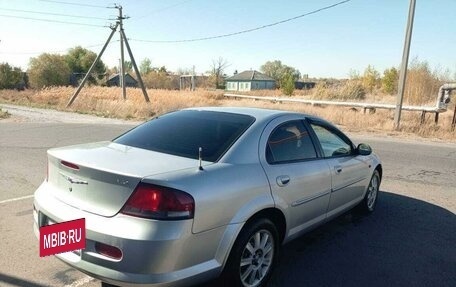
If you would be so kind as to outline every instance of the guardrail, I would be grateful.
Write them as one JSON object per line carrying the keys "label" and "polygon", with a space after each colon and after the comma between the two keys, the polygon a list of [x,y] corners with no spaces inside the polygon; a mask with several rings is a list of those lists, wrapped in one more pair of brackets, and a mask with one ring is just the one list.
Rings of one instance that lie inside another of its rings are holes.
{"label": "guardrail", "polygon": [[[392,110],[396,109],[396,105],[392,104],[373,103],[351,102],[316,100],[310,100],[291,98],[264,96],[253,96],[229,93],[225,93],[224,96],[230,98],[248,99],[268,101],[281,103],[286,102],[308,104],[318,106],[322,106],[326,105],[333,106],[340,106],[356,108],[363,108],[364,114],[367,110],[384,109]],[[452,84],[445,84],[440,87],[437,99],[436,106],[402,106],[402,110],[411,111],[417,111],[421,112],[421,123],[424,123],[425,119],[426,113],[435,113],[435,123],[438,123],[439,115],[441,113],[447,111],[448,104],[450,101],[451,92],[456,89],[456,83]],[[455,109],[455,114],[453,118],[452,129],[456,124],[456,107]]]}

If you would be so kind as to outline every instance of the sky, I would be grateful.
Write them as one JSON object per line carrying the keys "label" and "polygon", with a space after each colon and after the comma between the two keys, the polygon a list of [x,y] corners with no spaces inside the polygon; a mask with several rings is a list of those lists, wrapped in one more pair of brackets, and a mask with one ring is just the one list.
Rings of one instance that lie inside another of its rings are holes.
{"label": "sky", "polygon": [[[250,69],[260,70],[261,65],[269,61],[277,60],[315,78],[348,78],[351,71],[363,72],[369,64],[382,73],[385,68],[399,67],[401,63],[409,4],[409,0],[352,0],[334,7],[279,24],[245,33],[202,41],[180,42],[159,42],[203,38],[234,33],[260,27],[298,16],[338,3],[343,0],[303,0],[299,1],[283,0],[217,0],[117,0],[128,19],[123,20],[125,32],[138,65],[146,58],[150,59],[154,67],[166,66],[167,70],[190,69],[194,66],[197,74],[208,72],[213,61],[221,57],[230,64],[225,71],[228,75]],[[5,62],[26,70],[31,58],[45,52],[63,54],[75,46],[82,46],[98,54],[111,32],[109,25],[115,22],[119,10],[113,8],[113,1],[103,0],[0,0],[0,63]],[[432,69],[449,70],[452,77],[456,79],[456,0],[417,0],[410,53],[410,58],[428,62]],[[108,67],[118,66],[120,57],[119,33],[115,33],[101,59]],[[126,60],[130,59],[125,49]]]}

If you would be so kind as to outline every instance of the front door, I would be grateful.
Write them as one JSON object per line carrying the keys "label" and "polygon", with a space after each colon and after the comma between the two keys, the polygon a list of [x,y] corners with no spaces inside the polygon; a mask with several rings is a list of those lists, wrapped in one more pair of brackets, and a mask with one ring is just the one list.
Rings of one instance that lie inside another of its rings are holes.
{"label": "front door", "polygon": [[332,176],[332,181],[331,196],[328,211],[328,217],[335,215],[351,207],[357,203],[363,198],[365,190],[366,182],[368,180],[370,170],[368,162],[364,160],[362,156],[357,155],[351,141],[342,134],[328,125],[321,123],[312,122],[311,126],[319,141],[324,157],[330,168]]}

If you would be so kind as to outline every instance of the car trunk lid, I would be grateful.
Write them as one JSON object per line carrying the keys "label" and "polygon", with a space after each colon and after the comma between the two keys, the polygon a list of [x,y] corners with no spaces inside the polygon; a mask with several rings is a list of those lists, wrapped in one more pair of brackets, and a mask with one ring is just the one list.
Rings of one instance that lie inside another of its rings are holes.
{"label": "car trunk lid", "polygon": [[113,216],[120,211],[142,178],[149,176],[190,168],[197,168],[197,160],[146,150],[109,142],[101,142],[97,143],[86,144],[48,150],[48,182],[51,186],[50,190],[56,198],[76,208],[104,216]]}

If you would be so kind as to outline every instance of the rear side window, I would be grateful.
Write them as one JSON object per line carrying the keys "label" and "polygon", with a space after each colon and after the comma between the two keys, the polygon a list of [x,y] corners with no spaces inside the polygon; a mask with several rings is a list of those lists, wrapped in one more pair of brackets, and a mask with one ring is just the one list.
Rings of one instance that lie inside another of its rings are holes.
{"label": "rear side window", "polygon": [[208,111],[185,110],[166,114],[143,124],[121,136],[114,140],[114,142],[125,145],[184,157],[197,159],[199,147],[203,150],[202,154],[203,160],[214,162],[218,160],[255,120],[250,116],[231,113]]}
{"label": "rear side window", "polygon": [[315,149],[311,139],[307,130],[301,121],[290,121],[279,126],[272,132],[268,140],[266,154],[266,158],[269,163],[273,164],[291,162],[312,159],[317,157]]}

